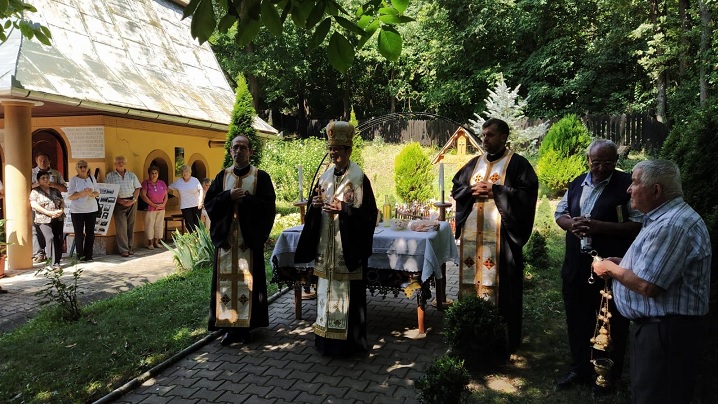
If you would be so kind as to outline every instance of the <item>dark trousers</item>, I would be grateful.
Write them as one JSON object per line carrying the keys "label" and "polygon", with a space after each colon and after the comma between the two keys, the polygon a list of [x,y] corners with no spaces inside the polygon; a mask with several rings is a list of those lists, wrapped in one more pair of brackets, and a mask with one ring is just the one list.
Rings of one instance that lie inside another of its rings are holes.
{"label": "dark trousers", "polygon": [[630,372],[633,403],[690,403],[693,396],[698,368],[697,364],[707,337],[707,327],[703,318],[684,316],[668,316],[663,318],[643,321],[635,320],[631,332],[631,367]]}
{"label": "dark trousers", "polygon": [[613,379],[620,379],[623,370],[630,322],[618,312],[612,300],[609,301],[609,310],[612,315],[610,322],[611,336],[613,351],[607,352],[593,349],[590,340],[596,331],[597,317],[601,299],[600,291],[603,289],[604,283],[600,278],[592,285],[587,282],[588,272],[585,279],[574,282],[563,281],[562,291],[566,315],[566,321],[572,360],[571,370],[583,378],[593,377],[594,369],[590,361],[592,359],[607,357],[613,360]]}
{"label": "dark trousers", "polygon": [[85,260],[89,260],[93,258],[94,238],[95,240],[94,228],[96,221],[96,212],[89,213],[71,213],[71,217],[75,236],[75,246],[78,259]]}
{"label": "dark trousers", "polygon": [[[34,223],[32,227],[33,243],[33,256],[36,257],[40,255],[45,255],[45,250],[46,246],[45,239],[40,229],[40,225]],[[34,218],[34,212],[33,210],[33,220]]]}
{"label": "dark trousers", "polygon": [[189,232],[194,232],[199,223],[200,219],[201,211],[197,206],[188,208],[181,209],[182,214]]}
{"label": "dark trousers", "polygon": [[59,264],[62,256],[63,232],[64,222],[61,220],[54,220],[49,223],[38,224],[40,234],[43,238],[46,246],[45,249],[45,253],[46,257],[52,257],[52,264]]}

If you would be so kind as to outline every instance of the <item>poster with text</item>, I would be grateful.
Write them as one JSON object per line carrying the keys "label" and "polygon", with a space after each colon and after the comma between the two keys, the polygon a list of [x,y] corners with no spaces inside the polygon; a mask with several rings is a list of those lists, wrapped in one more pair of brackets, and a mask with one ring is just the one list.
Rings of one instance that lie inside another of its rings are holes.
{"label": "poster with text", "polygon": [[[97,183],[100,193],[98,200],[100,212],[97,217],[94,231],[96,235],[100,235],[105,236],[107,233],[119,192],[119,185],[117,184]],[[64,233],[74,233],[74,229],[72,224],[70,212],[70,205],[72,202],[67,197],[67,193],[63,193],[65,200],[65,210]]]}

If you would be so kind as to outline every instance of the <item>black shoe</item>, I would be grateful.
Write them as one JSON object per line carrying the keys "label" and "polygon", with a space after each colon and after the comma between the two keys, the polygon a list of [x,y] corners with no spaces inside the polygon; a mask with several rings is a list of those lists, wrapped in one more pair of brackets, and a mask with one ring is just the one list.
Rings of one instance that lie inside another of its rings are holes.
{"label": "black shoe", "polygon": [[224,346],[228,346],[241,340],[239,335],[235,332],[229,331],[231,332],[226,332],[220,341],[220,345]]}
{"label": "black shoe", "polygon": [[597,398],[600,397],[604,397],[612,394],[614,390],[612,385],[611,385],[604,387],[594,383],[591,388],[593,397]]}
{"label": "black shoe", "polygon": [[238,332],[238,337],[241,342],[245,344],[246,344],[250,343],[252,339],[251,334],[249,330],[242,330]]}
{"label": "black shoe", "polygon": [[580,375],[573,371],[569,371],[569,372],[555,382],[555,390],[564,390],[579,384],[586,384],[591,382],[590,378],[580,376]]}

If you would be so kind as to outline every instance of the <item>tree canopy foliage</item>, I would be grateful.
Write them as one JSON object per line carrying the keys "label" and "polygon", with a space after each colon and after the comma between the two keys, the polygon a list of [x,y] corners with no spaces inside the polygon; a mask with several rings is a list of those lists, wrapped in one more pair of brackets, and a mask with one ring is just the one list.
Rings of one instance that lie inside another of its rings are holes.
{"label": "tree canopy foliage", "polygon": [[[392,26],[402,38],[400,57],[387,59],[377,47],[354,47],[353,63],[341,74],[333,67],[330,38],[314,42],[316,28],[308,30],[300,24],[283,24],[281,32],[273,32],[266,25],[259,29],[249,46],[239,46],[236,41],[243,26],[229,28],[226,34],[217,32],[210,40],[223,66],[233,75],[242,73],[247,76],[258,109],[313,119],[348,118],[352,106],[360,120],[393,112],[429,111],[464,123],[485,108],[484,101],[501,73],[510,88],[520,87],[519,96],[528,101],[523,112],[527,117],[557,120],[567,114],[609,114],[653,111],[664,123],[687,112],[701,102],[698,95],[709,96],[717,73],[718,56],[712,46],[714,21],[709,17],[718,11],[717,2],[613,0],[496,1],[492,0],[416,0],[400,5],[392,1],[390,6],[415,19]],[[343,11],[362,6],[351,0],[337,0]],[[323,16],[344,32],[334,15]]]}
{"label": "tree canopy foliage", "polygon": [[185,8],[183,17],[193,16],[191,27],[192,35],[202,43],[208,40],[216,30],[226,34],[233,25],[237,24],[234,39],[238,46],[244,46],[253,41],[261,29],[265,28],[276,37],[280,37],[285,29],[284,24],[287,18],[291,18],[295,26],[304,29],[309,35],[308,48],[315,48],[328,38],[326,53],[330,64],[337,70],[343,73],[352,65],[356,51],[364,46],[371,38],[376,37],[376,47],[386,59],[396,61],[400,55],[402,48],[402,39],[396,27],[413,20],[404,14],[410,0],[369,0],[354,7],[353,14],[347,10],[349,4],[341,4],[334,0],[191,0]]}
{"label": "tree canopy foliage", "polygon": [[51,34],[48,28],[27,18],[25,13],[33,13],[38,10],[32,5],[21,0],[0,0],[0,44],[6,41],[11,30],[15,29],[19,29],[22,35],[29,39],[35,38],[42,43],[46,45],[50,45]]}

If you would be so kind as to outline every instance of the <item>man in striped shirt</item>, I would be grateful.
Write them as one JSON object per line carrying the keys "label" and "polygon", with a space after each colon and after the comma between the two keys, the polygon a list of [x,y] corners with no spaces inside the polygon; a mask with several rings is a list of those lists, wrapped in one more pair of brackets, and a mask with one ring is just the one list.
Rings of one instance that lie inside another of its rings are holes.
{"label": "man in striped shirt", "polygon": [[602,277],[615,279],[613,290],[616,305],[621,314],[634,322],[631,332],[631,384],[634,403],[688,403],[692,399],[696,377],[696,364],[707,336],[707,329],[704,318],[709,308],[710,273],[712,250],[708,232],[703,219],[683,200],[679,168],[673,162],[662,160],[640,162],[633,170],[631,186],[627,189],[632,199],[632,206],[645,214],[643,228],[623,258],[609,258],[593,264],[594,273]]}
{"label": "man in striped shirt", "polygon": [[141,188],[141,184],[136,175],[126,169],[127,159],[123,156],[116,156],[114,160],[115,170],[107,173],[105,177],[105,182],[111,184],[116,184],[120,186],[116,203],[113,214],[115,222],[116,234],[116,241],[118,246],[119,252],[122,257],[128,257],[134,254],[134,228],[136,216],[138,196]]}

